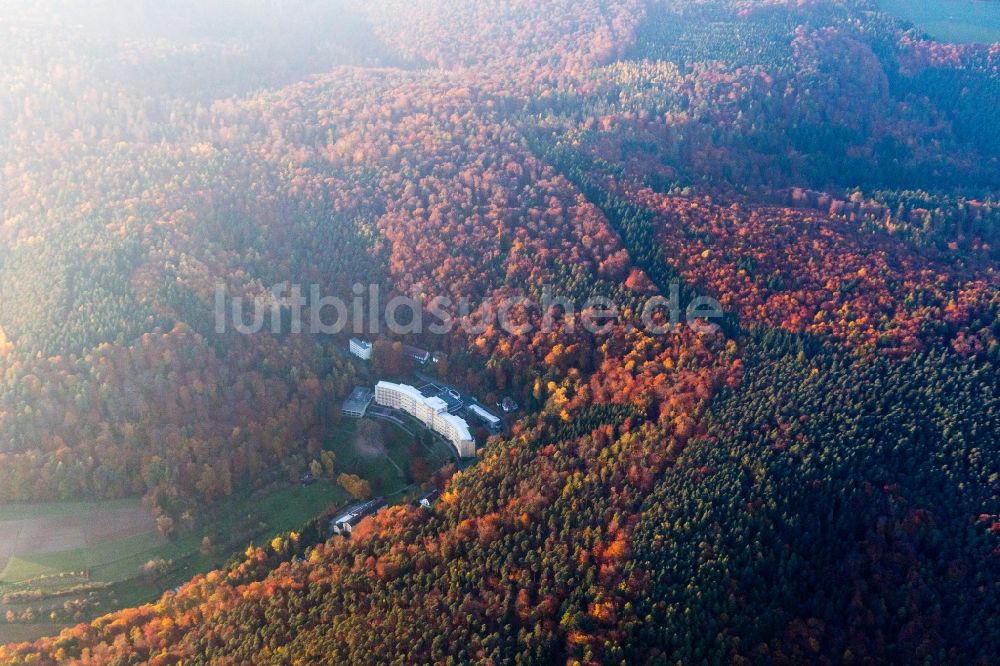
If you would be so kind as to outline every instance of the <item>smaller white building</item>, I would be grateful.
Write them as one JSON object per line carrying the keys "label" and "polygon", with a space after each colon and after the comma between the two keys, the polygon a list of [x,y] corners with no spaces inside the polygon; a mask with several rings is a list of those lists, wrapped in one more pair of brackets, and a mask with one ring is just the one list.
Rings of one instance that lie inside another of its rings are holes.
{"label": "smaller white building", "polygon": [[359,358],[366,361],[372,360],[373,344],[358,338],[351,338],[349,342],[349,349],[350,353]]}
{"label": "smaller white building", "polygon": [[501,419],[482,408],[477,405],[469,405],[468,410],[491,428],[495,429],[500,427]]}

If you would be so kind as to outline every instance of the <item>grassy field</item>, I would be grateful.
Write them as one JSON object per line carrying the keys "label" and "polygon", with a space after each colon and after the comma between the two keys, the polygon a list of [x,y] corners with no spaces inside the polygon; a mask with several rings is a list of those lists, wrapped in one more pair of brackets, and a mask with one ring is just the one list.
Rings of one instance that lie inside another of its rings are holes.
{"label": "grassy field", "polygon": [[[54,552],[11,557],[0,577],[0,584],[10,584],[66,572],[88,572],[91,581],[116,582],[134,578],[140,566],[153,559],[172,560],[199,552],[202,537],[209,534],[216,543],[229,541],[235,532],[253,531],[256,539],[268,539],[279,533],[297,528],[332,505],[339,505],[347,501],[346,494],[337,485],[323,481],[308,487],[290,486],[262,495],[250,494],[238,495],[220,504],[213,513],[226,517],[206,522],[194,534],[168,542],[152,529],[118,539],[103,540],[96,543]],[[9,520],[43,519],[50,516],[69,517],[87,515],[89,520],[96,522],[108,511],[122,508],[122,502],[106,503],[69,503],[42,507],[33,505],[3,507],[3,515]]]}
{"label": "grassy field", "polygon": [[943,41],[966,43],[989,43],[1000,42],[1000,3],[983,0],[924,0],[917,2],[910,0],[878,0],[878,4],[884,11],[909,21],[934,38]]}
{"label": "grassy field", "polygon": [[29,578],[66,571],[83,571],[107,558],[110,554],[101,551],[106,545],[148,533],[155,534],[155,522],[152,514],[137,501],[98,503],[90,502],[4,505],[0,514],[0,582],[16,582]]}
{"label": "grassy field", "polygon": [[[196,575],[222,566],[235,553],[241,552],[250,543],[265,543],[278,534],[298,529],[329,508],[339,508],[351,500],[345,491],[333,481],[321,480],[308,486],[279,484],[261,491],[239,493],[214,505],[200,517],[197,527],[187,535],[167,540],[156,531],[152,515],[136,500],[0,505],[0,643],[28,640],[57,632],[61,627],[118,608],[154,601],[163,593]],[[372,484],[373,493],[401,500],[414,483],[416,457],[426,473],[454,461],[449,445],[426,434],[416,422],[404,428],[380,421],[376,447],[359,446],[358,421],[346,421],[326,440],[326,447],[335,453],[337,471],[360,475]],[[149,562],[161,563],[155,575],[144,575],[141,568]],[[209,537],[212,548],[203,548],[203,538]],[[3,622],[12,614],[13,623]]]}
{"label": "grassy field", "polygon": [[385,448],[383,456],[365,456],[356,445],[356,437],[359,421],[347,420],[332,434],[325,446],[336,454],[336,465],[339,470],[360,475],[371,483],[373,492],[377,495],[390,495],[414,482],[413,467],[414,454],[419,455],[426,463],[427,469],[436,470],[453,461],[455,457],[448,444],[425,435],[426,429],[414,420],[407,418],[408,427],[414,435],[393,424],[383,421],[377,421],[381,428],[382,442]]}
{"label": "grassy field", "polygon": [[[75,528],[77,523],[97,524],[124,511],[143,511],[137,501],[9,505],[0,506],[0,531],[5,524],[73,527],[61,542],[72,547],[50,552],[20,553],[9,557],[0,576],[0,618],[9,611],[16,614],[16,624],[5,624],[0,620],[0,643],[27,640],[58,631],[65,624],[45,622],[52,611],[64,613],[66,604],[81,601],[84,617],[115,608],[155,600],[162,592],[191,578],[194,574],[220,567],[232,554],[243,550],[249,542],[264,543],[280,533],[297,529],[332,506],[340,507],[350,499],[338,485],[324,480],[309,486],[289,485],[264,492],[239,494],[219,504],[191,535],[166,541],[152,527],[116,538],[94,539],[86,543]],[[167,562],[161,574],[149,580],[138,575],[142,566],[153,559]],[[217,547],[202,553],[202,538],[208,535]],[[60,616],[63,623],[75,618]]]}
{"label": "grassy field", "polygon": [[7,521],[31,519],[75,517],[92,515],[96,512],[105,512],[110,510],[125,509],[135,506],[137,502],[131,498],[123,500],[38,503],[20,503],[6,504],[0,503],[0,521]]}

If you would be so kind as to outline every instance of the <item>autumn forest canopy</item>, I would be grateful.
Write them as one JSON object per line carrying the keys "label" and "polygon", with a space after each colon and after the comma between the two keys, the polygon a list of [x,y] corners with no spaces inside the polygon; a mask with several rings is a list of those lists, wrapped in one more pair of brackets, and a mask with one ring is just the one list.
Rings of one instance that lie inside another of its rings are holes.
{"label": "autumn forest canopy", "polygon": [[[115,611],[36,642],[0,646],[0,664],[578,663],[583,664],[990,664],[1000,648],[1000,44],[943,42],[870,0],[234,0],[131,3],[9,0],[0,23],[0,504],[140,498],[170,539],[190,533],[207,509],[236,495],[335,464],[322,447],[343,420],[340,405],[369,370],[344,353],[351,334],[375,339],[377,373],[402,376],[401,343],[435,351],[437,378],[491,405],[507,395],[522,407],[506,431],[486,438],[468,468],[423,471],[418,482],[443,492],[431,509],[397,502],[361,523],[350,539],[329,537],[320,522],[245,552],[146,605]],[[356,283],[420,298],[538,298],[551,291],[578,301],[601,296],[620,306],[609,327],[588,332],[566,315],[545,328],[538,310],[516,311],[532,332],[516,336],[496,325],[400,335],[349,329],[338,335],[217,329],[216,294],[270,303],[275,284],[321,285],[321,296],[349,299]],[[645,301],[673,293],[714,298],[725,312],[712,333],[681,325],[662,335],[637,326]],[[340,485],[357,497],[369,495],[365,480],[346,476]]]}

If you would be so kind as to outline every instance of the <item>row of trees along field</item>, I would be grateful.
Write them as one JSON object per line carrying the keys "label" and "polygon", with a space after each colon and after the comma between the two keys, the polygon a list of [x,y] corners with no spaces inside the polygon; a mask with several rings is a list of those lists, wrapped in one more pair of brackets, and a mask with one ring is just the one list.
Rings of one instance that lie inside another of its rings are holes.
{"label": "row of trees along field", "polygon": [[506,441],[493,443],[477,468],[456,478],[433,512],[398,506],[363,526],[354,540],[322,543],[304,552],[305,560],[267,572],[268,552],[254,553],[232,572],[197,579],[155,606],[78,628],[40,646],[0,651],[11,663],[40,649],[43,660],[64,657],[135,659],[205,659],[218,654],[246,662],[272,658],[271,645],[307,658],[362,660],[374,650],[389,660],[643,661],[662,657],[717,662],[830,660],[989,663],[994,650],[998,495],[995,433],[998,427],[996,367],[945,352],[914,355],[905,361],[862,362],[803,337],[766,333],[751,336],[742,352],[745,374],[739,389],[723,389],[702,420],[708,427],[671,455],[671,423],[628,405],[593,404],[579,394],[560,406],[557,390],[540,416]]}

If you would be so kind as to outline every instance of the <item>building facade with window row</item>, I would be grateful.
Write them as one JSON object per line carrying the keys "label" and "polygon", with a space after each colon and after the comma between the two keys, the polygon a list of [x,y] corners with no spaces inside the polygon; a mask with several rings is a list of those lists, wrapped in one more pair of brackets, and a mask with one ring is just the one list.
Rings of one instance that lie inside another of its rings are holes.
{"label": "building facade with window row", "polygon": [[359,358],[366,361],[370,361],[372,359],[373,349],[372,343],[356,338],[351,338],[349,342],[349,349],[350,353]]}
{"label": "building facade with window row", "polygon": [[408,385],[381,381],[376,386],[375,401],[378,405],[406,412],[443,437],[453,445],[459,456],[465,458],[474,457],[476,452],[475,442],[464,419],[449,413],[447,403],[440,398],[424,396],[417,388]]}

